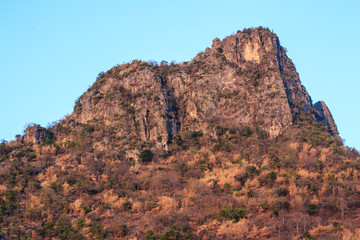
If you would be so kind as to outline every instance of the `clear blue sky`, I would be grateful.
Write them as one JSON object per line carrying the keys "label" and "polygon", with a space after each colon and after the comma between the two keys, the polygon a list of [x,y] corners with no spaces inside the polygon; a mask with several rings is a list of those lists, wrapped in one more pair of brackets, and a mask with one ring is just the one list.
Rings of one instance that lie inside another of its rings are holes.
{"label": "clear blue sky", "polygon": [[310,94],[314,103],[319,100],[324,100],[332,112],[341,135],[347,145],[360,149],[360,30],[360,0],[324,1],[225,1],[186,1],[121,1],[107,0],[101,1],[81,0],[71,1],[1,0],[0,5],[0,85],[1,92],[0,139],[12,140],[16,134],[23,133],[24,126],[28,123],[39,123],[44,126],[71,113],[76,99],[93,83],[99,72],[108,70],[115,65],[136,59],[147,60],[188,61],[211,44],[215,37],[223,38],[243,28],[261,26],[270,27],[280,38],[281,44],[287,48],[289,57],[293,59],[302,82]]}

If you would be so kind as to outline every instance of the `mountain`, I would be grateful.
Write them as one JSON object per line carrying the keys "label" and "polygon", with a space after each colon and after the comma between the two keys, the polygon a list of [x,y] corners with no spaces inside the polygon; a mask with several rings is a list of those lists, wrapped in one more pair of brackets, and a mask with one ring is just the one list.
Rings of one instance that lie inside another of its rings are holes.
{"label": "mountain", "polygon": [[177,64],[146,62],[135,60],[130,63],[117,66],[99,75],[96,81],[76,102],[73,113],[49,128],[33,125],[27,128],[24,135],[15,141],[1,144],[0,194],[1,236],[5,238],[115,239],[311,239],[353,239],[360,234],[359,222],[360,190],[359,178],[360,156],[357,150],[343,146],[333,116],[324,102],[313,103],[305,88],[301,83],[292,60],[288,58],[277,36],[268,29],[260,27],[243,30],[223,39],[214,39],[211,47],[200,53],[191,61]]}

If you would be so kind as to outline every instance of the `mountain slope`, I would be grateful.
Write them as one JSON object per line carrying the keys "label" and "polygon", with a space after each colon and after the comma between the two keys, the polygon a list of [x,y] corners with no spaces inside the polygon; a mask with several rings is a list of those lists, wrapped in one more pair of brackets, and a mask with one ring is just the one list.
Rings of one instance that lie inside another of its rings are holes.
{"label": "mountain slope", "polygon": [[28,127],[24,136],[16,141],[1,144],[0,194],[1,236],[5,238],[14,237],[76,239],[102,238],[147,239],[309,239],[354,238],[359,232],[360,186],[359,182],[360,158],[358,151],[343,146],[330,111],[322,101],[314,104],[300,81],[294,65],[287,56],[276,35],[267,29],[266,28],[246,29],[224,39],[214,39],[212,46],[199,54],[190,62],[175,64],[135,61],[115,67],[99,75],[96,81],[77,101],[73,113],[47,130],[36,124]]}

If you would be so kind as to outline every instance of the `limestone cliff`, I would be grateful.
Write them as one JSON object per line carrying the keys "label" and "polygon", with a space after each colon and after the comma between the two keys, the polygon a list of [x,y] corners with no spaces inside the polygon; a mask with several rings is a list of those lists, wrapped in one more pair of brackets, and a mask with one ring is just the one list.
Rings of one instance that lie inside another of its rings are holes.
{"label": "limestone cliff", "polygon": [[[130,149],[131,142],[137,141],[144,142],[153,141],[159,147],[166,149],[171,142],[173,135],[182,130],[197,130],[216,138],[215,125],[222,125],[237,129],[241,129],[245,124],[255,129],[264,130],[273,138],[292,126],[297,117],[305,115],[315,119],[311,113],[312,105],[311,99],[299,80],[299,76],[292,61],[287,57],[285,49],[281,46],[278,37],[269,30],[260,27],[255,29],[246,29],[221,40],[217,38],[213,40],[212,47],[198,54],[192,61],[178,64],[170,64],[164,63],[160,65],[138,61],[114,67],[107,72],[100,75],[94,84],[77,102],[74,113],[71,117],[74,121],[84,124],[103,124],[113,129]],[[318,113],[316,120],[327,124],[331,122],[323,120]],[[328,131],[334,131],[333,127]]]}

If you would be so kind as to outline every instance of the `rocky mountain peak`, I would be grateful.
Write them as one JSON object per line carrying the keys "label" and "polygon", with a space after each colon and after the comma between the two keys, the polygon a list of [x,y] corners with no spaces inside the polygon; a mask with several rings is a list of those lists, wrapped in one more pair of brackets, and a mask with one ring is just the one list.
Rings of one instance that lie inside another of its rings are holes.
{"label": "rocky mountain peak", "polygon": [[100,75],[92,87],[78,100],[71,118],[77,122],[84,124],[101,124],[118,129],[118,134],[127,138],[131,136],[139,141],[154,141],[158,147],[167,149],[176,134],[183,130],[190,131],[198,131],[216,138],[216,131],[215,126],[224,126],[240,130],[245,126],[264,131],[271,137],[275,137],[293,125],[299,118],[303,119],[305,115],[316,121],[321,121],[310,114],[313,107],[310,96],[302,85],[293,63],[286,55],[286,51],[280,44],[278,37],[269,30],[261,27],[253,29],[245,29],[223,39],[214,39],[211,47],[200,53],[190,62],[175,64],[164,63],[160,65],[136,60],[129,64],[124,64],[111,69],[106,73]]}

